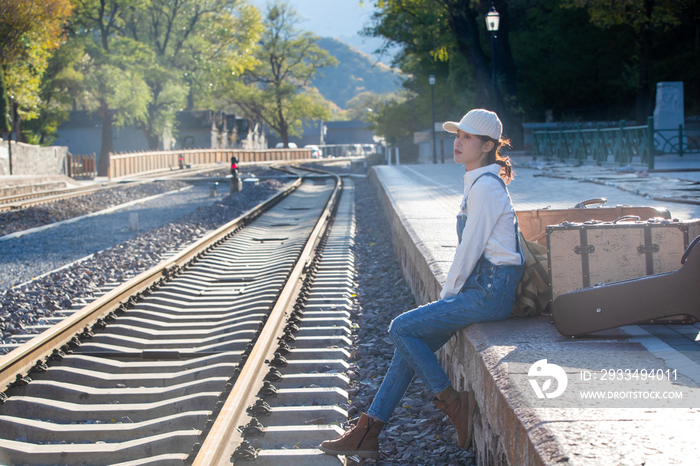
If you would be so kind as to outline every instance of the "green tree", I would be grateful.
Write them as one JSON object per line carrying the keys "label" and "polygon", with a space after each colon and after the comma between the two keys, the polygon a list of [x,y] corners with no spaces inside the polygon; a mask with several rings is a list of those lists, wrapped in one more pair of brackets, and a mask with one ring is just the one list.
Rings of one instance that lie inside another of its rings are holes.
{"label": "green tree", "polygon": [[256,8],[240,0],[152,0],[140,9],[134,9],[127,15],[123,29],[127,37],[145,45],[153,52],[154,60],[144,72],[143,77],[151,92],[151,100],[147,106],[147,119],[138,123],[144,132],[151,149],[157,149],[164,131],[177,129],[173,127],[176,112],[184,108],[193,109],[196,100],[199,106],[212,104],[212,93],[215,87],[221,85],[221,81],[240,74],[255,62],[248,50],[252,49],[261,31],[259,13]]}
{"label": "green tree", "polygon": [[376,119],[375,115],[381,112],[390,102],[394,102],[398,100],[405,100],[395,93],[378,94],[371,92],[362,92],[348,101],[346,105],[347,109],[345,116],[348,120],[360,120],[368,122],[372,122]]}
{"label": "green tree", "polygon": [[[414,91],[423,98],[425,91],[430,91],[423,83],[428,74],[436,74],[443,90],[449,85],[448,93],[461,98],[467,105],[451,111],[463,114],[472,106],[490,108],[497,111],[503,121],[508,135],[518,144],[522,140],[521,111],[517,99],[516,72],[508,38],[510,29],[509,5],[506,0],[487,1],[439,0],[375,0],[379,11],[373,16],[373,25],[365,30],[365,34],[385,38],[388,45],[398,45],[403,48],[396,61],[403,71],[421,77],[420,83],[410,79]],[[501,24],[496,40],[498,92],[494,92],[492,81],[492,52],[487,54],[488,46],[483,17],[493,3],[501,15]]]}
{"label": "green tree", "polygon": [[6,95],[0,96],[1,100],[9,97],[10,105],[9,114],[12,119],[12,127],[20,139],[21,135],[20,120],[36,118],[41,107],[40,90],[41,78],[48,64],[48,60],[53,50],[59,47],[62,39],[64,21],[70,16],[72,7],[69,0],[3,0],[0,4],[0,63],[6,87]]}
{"label": "green tree", "polygon": [[330,114],[330,106],[315,88],[308,85],[319,68],[336,65],[338,61],[317,45],[315,36],[309,32],[303,32],[296,28],[299,20],[295,11],[289,4],[278,1],[268,6],[264,21],[264,31],[255,51],[257,65],[243,74],[242,81],[231,81],[220,93],[221,97],[240,107],[249,115],[260,118],[281,137],[285,147],[288,147],[289,135],[299,135],[303,119],[327,119]]}
{"label": "green tree", "polygon": [[549,117],[554,121],[576,120],[581,119],[608,120],[629,119],[635,96],[634,58],[629,51],[634,49],[634,39],[624,26],[612,26],[606,29],[599,29],[588,21],[588,13],[582,9],[561,8],[559,0],[520,0],[511,4],[511,10],[516,20],[512,25],[511,41],[517,70],[518,100],[528,121],[544,121]]}
{"label": "green tree", "polygon": [[633,32],[635,43],[636,90],[636,119],[638,124],[644,124],[652,111],[652,103],[653,89],[649,79],[653,44],[660,32],[679,25],[681,21],[679,15],[688,2],[684,0],[620,0],[616,1],[604,0],[563,0],[563,6],[568,7],[585,7],[589,12],[591,22],[597,26],[604,29],[620,26],[628,28]]}
{"label": "green tree", "polygon": [[57,135],[58,126],[68,119],[70,110],[83,96],[84,75],[80,70],[83,66],[81,62],[85,53],[84,49],[78,41],[68,41],[64,43],[52,56],[44,73],[40,89],[41,107],[38,117],[23,124],[24,131],[28,138],[35,138],[38,144],[50,144]]}
{"label": "green tree", "polygon": [[144,123],[147,116],[147,107],[152,98],[143,76],[154,60],[153,52],[141,43],[125,36],[123,32],[126,17],[136,11],[141,11],[146,4],[138,0],[77,0],[75,13],[70,27],[73,37],[86,52],[78,68],[84,76],[83,104],[102,119],[101,147],[98,165],[98,176],[107,176],[109,172],[110,155],[113,151],[113,126],[119,127],[129,123]]}

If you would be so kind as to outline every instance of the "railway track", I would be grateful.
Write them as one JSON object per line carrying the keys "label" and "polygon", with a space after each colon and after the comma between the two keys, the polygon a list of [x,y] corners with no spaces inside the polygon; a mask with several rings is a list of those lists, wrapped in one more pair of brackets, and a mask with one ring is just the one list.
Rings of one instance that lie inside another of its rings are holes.
{"label": "railway track", "polygon": [[350,314],[354,291],[352,245],[354,230],[352,185],[343,187],[338,177],[318,175],[301,178],[286,191],[196,242],[193,246],[104,295],[50,329],[0,359],[0,387],[5,388],[0,407],[0,464],[46,464],[195,465],[240,464],[257,457],[255,464],[341,464],[338,458],[321,453],[315,446],[343,431],[337,425],[347,419],[347,371],[353,330]]}
{"label": "railway track", "polygon": [[[18,210],[33,206],[84,195],[91,194],[111,189],[129,187],[152,182],[152,174],[149,178],[141,179],[137,176],[133,177],[132,181],[123,182],[115,181],[109,181],[96,185],[92,185],[46,191],[27,193],[0,198],[0,213],[9,211]],[[158,175],[158,179],[177,179],[183,177],[187,177],[208,171],[217,170],[221,170],[223,166],[217,165],[212,167],[193,169],[177,170]]]}

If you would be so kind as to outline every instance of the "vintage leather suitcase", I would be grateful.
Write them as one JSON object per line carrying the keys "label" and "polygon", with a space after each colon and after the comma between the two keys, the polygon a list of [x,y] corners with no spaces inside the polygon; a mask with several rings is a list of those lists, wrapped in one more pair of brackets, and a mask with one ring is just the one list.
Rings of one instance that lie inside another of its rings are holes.
{"label": "vintage leather suitcase", "polygon": [[700,319],[700,254],[700,235],[690,245],[679,262],[683,266],[678,270],[589,288],[559,295],[554,301],[553,306],[558,309],[555,322],[558,331],[567,336],[574,336],[642,322],[655,322],[672,319],[676,316],[691,316],[695,319]]}
{"label": "vintage leather suitcase", "polygon": [[550,209],[522,210],[516,212],[520,228],[525,238],[546,246],[546,227],[550,225],[556,225],[566,221],[582,223],[588,221],[594,220],[609,222],[624,216],[631,215],[637,216],[642,220],[658,217],[670,219],[671,215],[668,210],[652,207],[640,207],[626,206],[604,207],[607,200],[603,198],[585,200],[570,209]]}
{"label": "vintage leather suitcase", "polygon": [[[685,221],[662,219],[650,219],[643,222],[636,217],[627,216],[612,222],[602,222],[592,221],[583,223],[565,222],[561,224],[546,227],[549,267],[553,301],[562,294],[597,285],[609,283],[677,270],[681,265],[681,259],[690,241],[700,234],[700,219]],[[552,303],[552,312],[556,324],[557,307]]]}

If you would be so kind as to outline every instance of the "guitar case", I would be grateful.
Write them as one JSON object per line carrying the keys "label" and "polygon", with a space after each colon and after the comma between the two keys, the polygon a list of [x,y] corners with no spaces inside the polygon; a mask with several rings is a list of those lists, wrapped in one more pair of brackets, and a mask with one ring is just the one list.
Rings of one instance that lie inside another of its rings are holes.
{"label": "guitar case", "polygon": [[699,235],[688,246],[681,259],[681,268],[676,271],[658,274],[607,284],[603,284],[559,295],[554,300],[552,305],[557,311],[553,316],[557,331],[566,336],[575,336],[623,326],[641,323],[652,323],[656,320],[669,318],[675,316],[691,316],[700,320],[700,247],[695,247],[700,241]]}

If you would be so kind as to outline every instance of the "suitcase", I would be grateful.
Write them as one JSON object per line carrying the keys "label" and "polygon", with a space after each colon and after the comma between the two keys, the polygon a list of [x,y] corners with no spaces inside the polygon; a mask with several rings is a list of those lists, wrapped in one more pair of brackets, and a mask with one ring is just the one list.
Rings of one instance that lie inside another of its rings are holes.
{"label": "suitcase", "polygon": [[680,262],[682,266],[679,270],[589,288],[559,295],[552,304],[559,310],[555,322],[559,332],[567,336],[574,336],[642,322],[654,322],[671,319],[675,316],[691,316],[700,320],[700,237],[699,235],[686,250]]}
{"label": "suitcase", "polygon": [[550,225],[556,225],[566,221],[582,223],[593,220],[610,222],[621,217],[632,215],[637,216],[642,220],[658,217],[670,219],[671,215],[667,209],[651,207],[639,207],[625,206],[603,207],[607,200],[603,198],[585,200],[569,209],[542,209],[517,211],[519,226],[525,238],[529,240],[546,246],[546,227]]}
{"label": "suitcase", "polygon": [[[565,222],[561,224],[546,227],[549,268],[553,301],[560,295],[584,288],[677,270],[681,265],[681,259],[690,242],[700,234],[700,219],[685,221],[654,218],[643,221],[636,217],[626,216],[611,222],[590,221],[583,223]],[[551,308],[555,323],[558,310],[554,302]]]}

